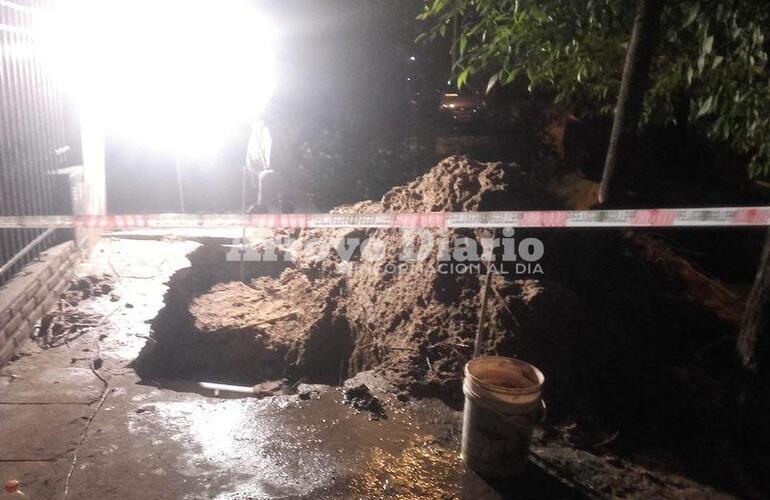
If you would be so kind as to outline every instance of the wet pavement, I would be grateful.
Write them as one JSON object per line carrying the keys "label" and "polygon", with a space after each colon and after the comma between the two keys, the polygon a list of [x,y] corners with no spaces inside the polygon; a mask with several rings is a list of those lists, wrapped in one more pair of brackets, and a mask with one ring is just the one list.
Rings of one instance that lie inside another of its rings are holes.
{"label": "wet pavement", "polygon": [[436,400],[404,402],[378,392],[388,418],[376,420],[344,403],[344,388],[300,385],[297,394],[265,398],[221,398],[197,388],[196,381],[141,381],[129,365],[149,338],[151,321],[163,304],[164,284],[173,272],[189,264],[185,256],[199,244],[182,239],[141,240],[104,238],[77,271],[78,276],[109,274],[114,282],[113,293],[86,299],[77,306],[79,311],[101,317],[99,324],[60,348],[43,349],[31,342],[11,364],[0,370],[0,479],[21,479],[23,489],[31,498],[90,500],[320,498],[579,498],[577,494],[534,465],[523,477],[505,484],[491,484],[464,468],[458,452],[461,415]]}

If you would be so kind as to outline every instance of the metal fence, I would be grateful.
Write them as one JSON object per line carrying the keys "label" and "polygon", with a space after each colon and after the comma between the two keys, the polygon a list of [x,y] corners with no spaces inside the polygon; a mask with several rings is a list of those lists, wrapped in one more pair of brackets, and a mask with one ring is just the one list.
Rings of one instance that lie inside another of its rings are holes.
{"label": "metal fence", "polygon": [[[0,69],[0,215],[52,214],[66,212],[67,208],[62,206],[62,190],[57,187],[56,170],[71,163],[74,152],[69,145],[74,134],[75,123],[66,112],[62,95],[51,72],[46,69],[45,59],[42,55],[39,33],[44,14],[53,4],[48,0],[0,0],[0,49],[2,53],[2,65]],[[52,230],[4,229],[0,231],[0,286],[38,257],[40,252],[61,240],[63,236]]]}

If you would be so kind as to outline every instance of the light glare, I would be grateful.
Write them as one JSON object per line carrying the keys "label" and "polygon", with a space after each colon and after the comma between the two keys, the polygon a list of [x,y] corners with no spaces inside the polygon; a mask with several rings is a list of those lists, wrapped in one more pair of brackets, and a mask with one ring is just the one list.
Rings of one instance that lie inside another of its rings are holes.
{"label": "light glare", "polygon": [[240,125],[253,119],[269,98],[275,85],[269,25],[250,5],[239,0],[62,0],[43,37],[60,74],[83,106],[101,109],[108,128],[123,136],[153,145],[184,152],[209,150],[220,143]]}

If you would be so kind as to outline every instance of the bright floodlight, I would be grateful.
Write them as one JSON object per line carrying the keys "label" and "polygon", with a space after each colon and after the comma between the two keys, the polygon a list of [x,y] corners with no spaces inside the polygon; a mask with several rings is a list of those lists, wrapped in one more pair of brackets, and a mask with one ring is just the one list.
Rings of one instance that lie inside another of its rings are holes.
{"label": "bright floodlight", "polygon": [[108,127],[115,132],[155,145],[185,152],[198,151],[216,146],[239,125],[253,118],[269,99],[275,84],[269,25],[245,0],[62,0],[45,36],[52,55],[69,86],[85,104],[102,111]]}

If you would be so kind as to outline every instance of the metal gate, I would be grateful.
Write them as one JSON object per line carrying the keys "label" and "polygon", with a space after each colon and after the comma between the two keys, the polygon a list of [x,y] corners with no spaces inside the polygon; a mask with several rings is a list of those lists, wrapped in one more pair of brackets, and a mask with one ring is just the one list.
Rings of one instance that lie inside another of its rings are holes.
{"label": "metal gate", "polygon": [[[78,136],[76,123],[65,109],[62,94],[53,75],[46,69],[39,35],[43,17],[52,4],[51,0],[0,0],[0,49],[2,53],[2,65],[0,69],[0,215],[43,215],[66,211],[66,202],[62,207],[62,190],[57,188],[56,170],[61,167],[71,165],[77,152],[68,145],[76,143],[71,138]],[[0,287],[26,265],[37,258],[40,252],[61,240],[62,236],[53,230],[16,229],[0,229]]]}

